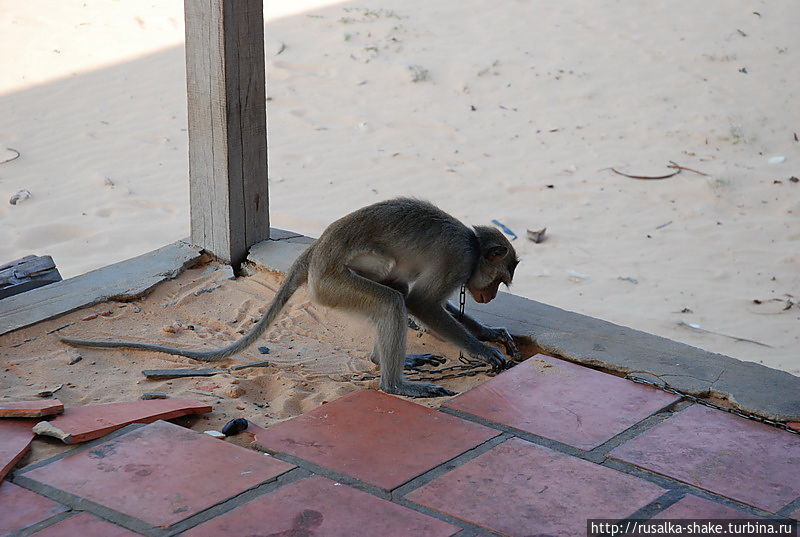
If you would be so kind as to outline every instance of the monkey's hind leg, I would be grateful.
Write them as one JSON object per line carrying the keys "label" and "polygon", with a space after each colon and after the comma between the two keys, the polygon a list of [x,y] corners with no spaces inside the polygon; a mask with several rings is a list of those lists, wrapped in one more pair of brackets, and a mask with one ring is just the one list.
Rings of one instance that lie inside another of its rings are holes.
{"label": "monkey's hind leg", "polygon": [[322,305],[340,308],[366,317],[372,321],[377,331],[373,359],[381,368],[380,389],[388,393],[415,397],[439,397],[455,394],[445,388],[431,383],[410,381],[405,378],[403,372],[406,345],[407,313],[403,295],[396,290],[346,270],[332,274],[326,274],[316,287],[315,297]]}

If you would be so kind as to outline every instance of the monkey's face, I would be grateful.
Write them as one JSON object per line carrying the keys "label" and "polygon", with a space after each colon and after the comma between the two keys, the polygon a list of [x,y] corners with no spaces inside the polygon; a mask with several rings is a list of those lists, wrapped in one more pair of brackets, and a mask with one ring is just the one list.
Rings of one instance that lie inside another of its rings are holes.
{"label": "monkey's face", "polygon": [[481,254],[474,272],[466,285],[472,297],[479,303],[488,303],[496,297],[500,283],[510,287],[515,269],[519,262],[515,250],[508,240],[498,231],[491,228],[476,228],[481,244]]}

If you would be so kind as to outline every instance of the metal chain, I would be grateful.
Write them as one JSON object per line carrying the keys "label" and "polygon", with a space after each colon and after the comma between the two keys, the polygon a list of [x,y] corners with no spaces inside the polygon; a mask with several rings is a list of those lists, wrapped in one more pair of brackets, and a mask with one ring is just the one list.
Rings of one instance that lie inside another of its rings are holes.
{"label": "metal chain", "polygon": [[[463,318],[465,313],[466,291],[466,287],[465,284],[460,287],[459,302],[459,321],[463,322]],[[459,350],[459,361],[466,364],[468,362],[464,356],[462,350]]]}
{"label": "metal chain", "polygon": [[632,375],[626,375],[627,379],[637,383],[649,385],[689,400],[695,403],[700,404],[718,410],[724,411],[744,418],[762,423],[800,435],[800,431],[789,427],[786,423],[780,422],[749,413],[733,408],[722,406],[693,395],[678,390],[663,382],[656,382],[648,380]]}

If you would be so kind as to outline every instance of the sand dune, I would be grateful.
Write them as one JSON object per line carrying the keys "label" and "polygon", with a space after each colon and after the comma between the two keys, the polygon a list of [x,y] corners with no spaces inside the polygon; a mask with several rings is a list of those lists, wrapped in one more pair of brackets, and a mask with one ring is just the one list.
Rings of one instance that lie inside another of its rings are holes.
{"label": "sand dune", "polygon": [[[789,179],[800,175],[800,125],[797,8],[792,0],[687,2],[545,1],[480,2],[462,1],[385,3],[371,0],[327,5],[265,2],[272,225],[316,236],[331,221],[359,206],[397,195],[426,197],[472,225],[497,219],[514,231],[522,260],[512,292],[544,302],[799,374],[800,307],[781,308],[800,299],[800,184]],[[6,52],[0,76],[0,146],[20,150],[21,158],[0,165],[0,262],[32,253],[53,255],[64,276],[70,276],[153,249],[188,234],[186,124],[181,2],[36,1],[6,3],[0,15],[0,44]],[[634,175],[665,175],[670,160],[708,175],[686,171],[663,181],[635,180],[612,173],[609,166]],[[525,240],[525,230],[548,227],[548,240],[538,245]],[[767,347],[689,328],[693,324],[705,330],[764,342]],[[33,196],[13,206],[5,201],[22,188]]]}

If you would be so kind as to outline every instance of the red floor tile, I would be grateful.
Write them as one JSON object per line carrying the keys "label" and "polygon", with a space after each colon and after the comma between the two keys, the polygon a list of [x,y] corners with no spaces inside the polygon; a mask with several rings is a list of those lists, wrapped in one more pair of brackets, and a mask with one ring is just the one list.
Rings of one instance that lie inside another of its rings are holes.
{"label": "red floor tile", "polygon": [[444,406],[586,450],[596,447],[645,418],[680,398],[659,390],[568,362],[540,354],[533,357],[481,385],[450,400]]}
{"label": "red floor tile", "polygon": [[521,537],[540,535],[573,537],[585,534],[587,518],[624,518],[661,496],[666,490],[644,480],[518,439],[511,439],[503,443],[408,495],[408,499],[436,510],[510,536]]}
{"label": "red floor tile", "polygon": [[39,417],[57,414],[63,411],[63,405],[58,399],[46,399],[48,400],[26,401],[6,401],[0,402],[0,417],[4,418],[9,417]]}
{"label": "red floor tile", "polygon": [[800,436],[775,428],[700,405],[694,405],[675,415],[641,435],[621,445],[610,452],[610,456],[772,512],[776,511],[800,495]]}
{"label": "red floor tile", "polygon": [[182,537],[251,537],[255,536],[294,537],[343,537],[364,536],[397,537],[446,537],[458,532],[460,528],[382,499],[320,477],[312,477],[273,492],[199,526],[185,533]]}
{"label": "red floor tile", "polygon": [[34,424],[32,420],[18,419],[2,419],[0,422],[0,482],[25,455],[28,451],[35,435],[30,431]]}
{"label": "red floor tile", "polygon": [[190,414],[207,413],[213,411],[210,406],[191,399],[154,399],[67,408],[64,413],[51,420],[42,422],[36,425],[34,433],[57,437],[68,444],[77,443],[99,438],[131,423],[149,423],[159,420],[171,419]]}
{"label": "red floor tile", "polygon": [[287,453],[388,490],[393,489],[432,468],[496,436],[499,432],[378,391],[365,390],[352,393],[291,420],[269,427],[266,432],[257,434],[256,444],[269,451]]}
{"label": "red floor tile", "polygon": [[31,526],[61,512],[66,511],[67,507],[59,504],[45,497],[8,482],[0,482],[0,537],[5,537],[11,533]]}
{"label": "red floor tile", "polygon": [[81,513],[34,533],[32,537],[142,537],[138,534],[98,518],[88,513]]}
{"label": "red floor tile", "polygon": [[695,496],[686,496],[654,517],[656,519],[689,519],[696,518],[719,519],[738,519],[759,518],[748,513]]}
{"label": "red floor tile", "polygon": [[25,473],[26,477],[76,495],[157,526],[168,526],[271,479],[289,470],[292,466],[261,453],[236,446],[167,422],[160,421],[129,432],[90,449],[84,450]]}

